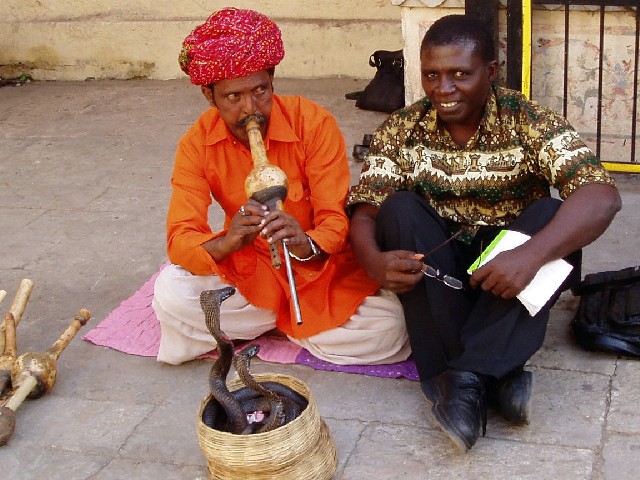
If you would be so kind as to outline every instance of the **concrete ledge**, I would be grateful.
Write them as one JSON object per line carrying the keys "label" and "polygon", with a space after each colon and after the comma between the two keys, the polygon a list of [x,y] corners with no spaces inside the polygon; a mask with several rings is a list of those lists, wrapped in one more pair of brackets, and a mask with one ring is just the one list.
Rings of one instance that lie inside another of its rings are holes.
{"label": "concrete ledge", "polygon": [[[180,45],[186,35],[213,11],[227,5],[227,2],[183,2],[179,5],[140,0],[127,2],[123,0],[87,2],[76,0],[61,2],[50,0],[19,2],[11,0],[0,4],[0,77],[11,78],[26,74],[40,80],[126,79],[132,78],[171,79],[183,77],[177,63]],[[268,15],[278,23],[283,33],[286,55],[279,69],[279,75],[291,78],[320,78],[338,76],[372,79],[374,72],[368,64],[369,55],[377,49],[398,50],[404,45],[399,10],[387,1],[354,0],[349,2],[300,0],[295,2],[281,0],[260,2],[256,1],[232,2],[243,8],[253,8]]]}

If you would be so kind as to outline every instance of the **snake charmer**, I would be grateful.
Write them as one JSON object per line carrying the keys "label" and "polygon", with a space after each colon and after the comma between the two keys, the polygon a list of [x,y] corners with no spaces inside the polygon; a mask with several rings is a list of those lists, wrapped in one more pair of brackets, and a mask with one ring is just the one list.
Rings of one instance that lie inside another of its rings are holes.
{"label": "snake charmer", "polygon": [[[285,55],[280,28],[265,15],[251,10],[225,8],[215,12],[184,39],[178,63],[211,105],[179,140],[171,182],[172,192],[167,217],[167,246],[170,265],[162,270],[155,283],[153,306],[162,327],[158,361],[179,365],[217,347],[205,324],[199,302],[200,292],[232,285],[238,292],[221,305],[220,326],[229,338],[249,340],[275,328],[319,358],[337,364],[381,364],[405,360],[410,354],[402,307],[395,294],[381,288],[379,283],[369,278],[353,256],[348,241],[349,222],[344,209],[350,178],[345,142],[333,115],[320,105],[300,96],[281,96],[274,93],[274,71]],[[253,166],[245,124],[247,117],[262,118],[260,126],[269,161],[283,170],[288,178],[288,190],[281,209],[272,209],[246,196],[244,183]],[[287,243],[296,282],[303,324],[295,323],[286,271],[272,267],[269,245],[279,245]],[[224,225],[212,226],[209,221],[209,206],[215,201],[224,211]]]}

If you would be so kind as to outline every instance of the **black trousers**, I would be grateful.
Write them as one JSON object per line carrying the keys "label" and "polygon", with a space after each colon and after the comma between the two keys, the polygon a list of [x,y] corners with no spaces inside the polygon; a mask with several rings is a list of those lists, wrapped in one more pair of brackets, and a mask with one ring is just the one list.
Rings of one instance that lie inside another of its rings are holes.
{"label": "black trousers", "polygon": [[[568,278],[544,307],[533,318],[517,298],[506,300],[487,292],[469,287],[467,269],[501,229],[506,228],[530,235],[539,231],[553,218],[561,203],[558,199],[546,198],[532,203],[515,222],[505,227],[482,227],[470,245],[453,240],[428,256],[426,262],[440,270],[463,281],[464,289],[456,291],[437,279],[426,277],[412,292],[398,295],[403,306],[412,350],[420,378],[424,380],[440,373],[449,368],[489,375],[498,378],[523,365],[542,346],[551,308],[563,291],[580,281],[581,251],[577,251],[565,258],[574,268]],[[402,249],[424,253],[441,244],[456,232],[454,227],[440,217],[424,198],[412,192],[396,192],[382,204],[377,217],[377,241],[383,251]]]}

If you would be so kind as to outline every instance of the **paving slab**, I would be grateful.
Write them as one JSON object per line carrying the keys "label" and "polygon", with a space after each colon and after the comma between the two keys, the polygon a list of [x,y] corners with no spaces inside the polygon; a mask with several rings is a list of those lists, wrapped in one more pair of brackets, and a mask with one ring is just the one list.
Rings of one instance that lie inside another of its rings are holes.
{"label": "paving slab", "polygon": [[507,441],[489,438],[482,439],[474,447],[471,454],[459,453],[451,448],[450,441],[442,432],[415,427],[405,427],[385,423],[373,426],[363,434],[343,473],[342,479],[363,479],[374,478],[397,479],[421,479],[428,478],[453,479],[507,478],[516,479],[551,479],[590,478],[594,456],[593,452],[585,449]]}
{"label": "paving slab", "polygon": [[609,412],[607,418],[607,431],[631,435],[640,435],[640,416],[637,411],[636,407],[640,405],[640,375],[638,375],[638,364],[630,362],[621,362],[611,380],[610,399],[611,397]]}
{"label": "paving slab", "polygon": [[[132,80],[128,81],[33,82],[20,87],[0,87],[0,288],[10,292],[1,309],[4,313],[22,278],[31,278],[36,283],[18,331],[18,352],[45,350],[65,328],[79,308],[88,308],[94,316],[84,330],[94,327],[147,280],[166,259],[164,226],[173,158],[178,138],[207,106],[197,87],[185,80],[167,81]],[[312,370],[304,366],[252,362],[256,371],[294,375],[308,384],[337,444],[338,464],[335,480],[451,478],[534,479],[636,479],[640,470],[640,423],[637,412],[640,396],[638,360],[585,351],[574,344],[569,325],[578,299],[564,293],[552,313],[544,346],[529,362],[537,378],[531,426],[512,427],[490,410],[487,434],[468,454],[458,454],[432,421],[417,382]],[[175,367],[93,345],[79,339],[82,330],[58,360],[58,379],[52,391],[38,400],[27,400],[17,412],[17,429],[7,445],[0,448],[0,479],[135,480],[158,479],[207,479],[206,460],[198,449],[195,417],[200,401],[206,397],[210,360],[199,360]],[[639,265],[640,176],[615,174],[625,205],[609,230],[585,250],[584,273]],[[335,113],[350,150],[387,117],[384,113],[358,110],[343,94],[362,89],[368,81],[347,78],[296,80],[276,78],[276,92],[309,96]],[[351,158],[351,179],[356,180],[361,164]],[[211,222],[217,226],[223,218],[214,206]]]}

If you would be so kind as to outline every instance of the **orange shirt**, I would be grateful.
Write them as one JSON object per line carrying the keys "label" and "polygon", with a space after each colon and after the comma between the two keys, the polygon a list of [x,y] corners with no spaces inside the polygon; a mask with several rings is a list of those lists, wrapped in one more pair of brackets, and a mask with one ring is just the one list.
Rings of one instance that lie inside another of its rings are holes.
{"label": "orange shirt", "polygon": [[[365,297],[376,292],[379,287],[358,265],[347,242],[349,224],[344,209],[350,178],[345,143],[334,117],[325,109],[302,97],[274,96],[268,131],[264,141],[269,161],[283,170],[288,177],[289,185],[284,209],[298,220],[303,229],[329,255],[326,261],[298,262],[292,258],[303,324],[296,325],[285,266],[277,270],[272,266],[266,241],[261,238],[217,264],[201,244],[226,233],[231,217],[247,199],[244,188],[245,179],[254,166],[250,151],[231,134],[215,107],[206,111],[180,140],[172,178],[172,194],[168,214],[168,253],[170,261],[197,275],[215,274],[235,285],[251,304],[274,311],[278,329],[296,338],[304,338],[340,325],[349,319]],[[213,198],[225,212],[224,230],[213,232],[208,222],[208,210]]]}

